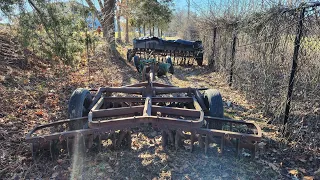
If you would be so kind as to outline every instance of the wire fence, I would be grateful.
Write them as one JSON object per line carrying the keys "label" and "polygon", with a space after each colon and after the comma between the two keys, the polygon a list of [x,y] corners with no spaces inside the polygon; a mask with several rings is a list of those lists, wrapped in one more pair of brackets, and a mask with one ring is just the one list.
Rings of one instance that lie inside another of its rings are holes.
{"label": "wire fence", "polygon": [[[312,142],[310,146],[319,147],[320,141],[319,133],[320,125],[320,54],[320,10],[319,3],[302,4],[297,8],[290,8],[279,6],[260,13],[255,13],[249,16],[243,17],[221,18],[204,25],[202,39],[206,48],[205,53],[209,65],[213,70],[221,72],[225,74],[230,86],[241,90],[251,102],[255,102],[262,111],[272,119],[273,124],[279,124],[283,127],[287,127],[286,131],[289,136],[293,136],[295,131],[300,128],[299,135],[294,136],[296,138],[301,138],[301,141]],[[310,131],[305,127],[310,127],[315,134],[306,141],[303,132]]]}

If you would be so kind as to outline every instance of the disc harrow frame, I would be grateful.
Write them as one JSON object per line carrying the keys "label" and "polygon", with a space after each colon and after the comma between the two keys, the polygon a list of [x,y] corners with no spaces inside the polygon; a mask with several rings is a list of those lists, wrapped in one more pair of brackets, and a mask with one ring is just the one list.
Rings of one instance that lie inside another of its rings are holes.
{"label": "disc harrow frame", "polygon": [[[101,140],[110,139],[115,132],[120,130],[118,139],[113,139],[113,143],[114,147],[120,147],[123,141],[125,141],[130,148],[131,142],[131,129],[138,127],[144,124],[151,124],[153,128],[162,132],[162,146],[165,147],[171,143],[177,149],[180,147],[184,139],[190,139],[189,148],[192,152],[196,142],[207,152],[211,143],[217,143],[220,147],[220,153],[222,154],[227,146],[233,146],[236,150],[236,155],[239,155],[240,150],[243,148],[249,149],[252,153],[254,158],[257,144],[261,139],[261,129],[256,123],[249,121],[236,120],[206,116],[208,110],[201,95],[200,91],[207,88],[181,88],[169,85],[153,82],[153,76],[151,72],[149,82],[145,82],[121,87],[102,87],[97,89],[92,102],[89,107],[90,111],[87,117],[83,117],[63,120],[37,126],[26,135],[26,141],[31,144],[32,154],[35,155],[39,148],[50,149],[50,155],[54,157],[53,149],[56,148],[56,144],[62,144],[58,148],[66,149],[69,155],[71,152],[71,148],[74,143],[82,144],[82,147],[89,148],[96,142],[99,150],[101,150]],[[70,130],[46,134],[37,134],[41,129],[56,127],[60,125],[68,125],[71,123],[76,123],[81,121],[87,123],[88,127],[86,129]],[[208,129],[208,123],[222,123],[224,129]],[[240,127],[246,126],[245,132],[238,132],[234,130]],[[170,107],[166,104],[180,104],[181,107]],[[176,93],[186,95],[182,97],[174,97]],[[126,94],[121,97],[119,94]]]}

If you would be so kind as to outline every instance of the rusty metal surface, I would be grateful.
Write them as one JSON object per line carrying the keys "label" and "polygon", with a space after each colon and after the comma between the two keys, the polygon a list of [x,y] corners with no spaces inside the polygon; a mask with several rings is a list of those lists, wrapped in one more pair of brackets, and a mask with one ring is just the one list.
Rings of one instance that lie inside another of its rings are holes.
{"label": "rusty metal surface", "polygon": [[[193,102],[193,99],[190,97],[173,97],[153,97],[152,100],[152,102],[156,103],[163,102]],[[104,100],[108,102],[140,102],[145,102],[145,97],[104,97]]]}
{"label": "rusty metal surface", "polygon": [[[106,132],[113,132],[117,130],[129,130],[132,128],[138,127],[145,123],[151,123],[153,127],[162,130],[168,131],[177,130],[181,130],[190,132],[197,135],[199,139],[192,142],[191,147],[196,142],[204,142],[204,147],[208,147],[210,143],[216,143],[221,146],[221,152],[223,147],[227,143],[229,138],[235,138],[239,140],[239,144],[237,145],[237,149],[241,148],[245,148],[250,150],[254,153],[256,142],[259,142],[261,139],[261,130],[256,124],[252,122],[242,121],[244,123],[256,127],[257,133],[255,134],[250,134],[221,130],[201,128],[202,121],[183,120],[179,119],[163,117],[153,116],[137,116],[135,117],[123,118],[104,121],[92,121],[89,126],[89,129],[85,129],[55,133],[46,135],[36,136],[32,137],[33,133],[42,128],[52,126],[59,124],[67,123],[70,121],[74,121],[74,119],[70,120],[65,120],[53,123],[49,125],[38,126],[29,133],[26,140],[29,143],[35,143],[41,146],[48,145],[48,142],[55,140],[62,140],[73,139],[77,137],[92,136],[96,137]],[[242,124],[234,120],[226,119],[218,118],[225,123],[229,123]],[[88,118],[86,117],[84,118],[80,118],[77,120],[82,120]],[[210,118],[209,116],[204,118]]]}
{"label": "rusty metal surface", "polygon": [[[136,127],[140,126],[141,123],[151,123],[161,129],[161,128],[173,130],[176,129],[182,129],[202,134],[207,134],[217,136],[221,136],[228,135],[229,137],[240,138],[246,137],[249,140],[256,141],[260,141],[262,133],[260,127],[253,122],[244,121],[236,122],[239,120],[234,120],[222,118],[218,118],[225,123],[245,124],[254,126],[257,131],[257,134],[249,134],[229,131],[212,129],[202,128],[200,126],[202,121],[184,120],[173,118],[162,117],[154,116],[147,116],[149,117],[141,116],[136,116],[128,118],[122,118],[110,120],[102,121],[91,121],[89,126],[93,129],[85,129],[70,131],[60,132],[46,135],[38,136],[32,136],[36,131],[45,128],[68,123],[71,121],[87,120],[89,117],[85,117],[74,119],[68,119],[55,122],[43,125],[39,125],[29,132],[26,137],[26,141],[30,143],[35,141],[36,139],[42,141],[46,141],[61,137],[72,137],[79,134],[85,135],[92,134],[99,132],[103,132],[112,131]],[[205,116],[205,121],[212,117]]]}
{"label": "rusty metal surface", "polygon": [[[151,82],[121,87],[105,87],[99,88],[94,96],[92,104],[90,106],[90,111],[87,117],[68,119],[37,126],[26,135],[26,141],[32,144],[32,149],[44,146],[52,146],[52,141],[58,140],[68,145],[73,139],[78,137],[95,138],[103,139],[101,136],[105,133],[112,133],[119,130],[129,133],[131,128],[139,127],[143,124],[150,124],[157,129],[162,130],[163,138],[163,145],[166,146],[166,138],[171,138],[175,143],[176,149],[180,146],[177,141],[186,137],[191,139],[191,151],[195,142],[199,142],[200,146],[205,148],[206,153],[210,143],[215,143],[219,144],[222,151],[225,146],[232,145],[237,147],[237,153],[241,147],[254,151],[257,142],[261,141],[262,132],[259,126],[253,122],[227,119],[204,116],[204,113],[207,109],[202,99],[199,90],[195,88],[180,88]],[[45,134],[39,134],[40,130],[77,121],[83,121],[88,123],[88,129],[83,129]],[[207,122],[220,122],[228,127],[230,130],[210,129],[205,127]],[[185,103],[193,106],[193,108],[168,107],[164,103]],[[247,127],[252,130],[248,133],[236,132],[231,128],[238,125]],[[119,107],[105,108],[104,105],[108,103],[127,103],[127,107]],[[185,93],[186,97],[169,97],[173,93]],[[117,97],[111,97],[115,93],[124,93],[128,94],[127,96]],[[236,144],[229,140],[236,139]],[[164,94],[169,96],[164,97],[158,96]],[[190,131],[191,135],[183,134]],[[129,95],[136,95],[135,98]],[[130,105],[135,102],[137,105]],[[174,130],[175,135],[171,134]]]}

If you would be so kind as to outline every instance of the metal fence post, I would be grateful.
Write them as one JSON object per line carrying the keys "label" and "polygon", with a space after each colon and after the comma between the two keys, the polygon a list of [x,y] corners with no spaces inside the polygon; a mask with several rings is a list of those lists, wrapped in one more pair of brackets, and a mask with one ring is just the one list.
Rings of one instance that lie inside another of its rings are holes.
{"label": "metal fence post", "polygon": [[215,69],[215,53],[216,41],[217,27],[214,27],[213,32],[213,42],[212,53],[212,57],[210,59],[209,67]]}
{"label": "metal fence post", "polygon": [[235,60],[236,45],[237,35],[236,31],[234,31],[233,34],[232,48],[231,55],[231,64],[230,69],[229,80],[229,84],[230,88],[232,86],[233,78],[233,71]]}
{"label": "metal fence post", "polygon": [[288,90],[287,94],[285,110],[285,114],[283,124],[284,124],[283,133],[285,130],[285,125],[287,124],[289,116],[289,113],[291,106],[292,95],[294,86],[295,75],[297,67],[298,58],[300,46],[300,44],[303,32],[303,23],[305,8],[303,8],[300,13],[299,20],[297,26],[296,35],[294,43],[294,51],[292,61],[292,65],[290,77],[289,82]]}

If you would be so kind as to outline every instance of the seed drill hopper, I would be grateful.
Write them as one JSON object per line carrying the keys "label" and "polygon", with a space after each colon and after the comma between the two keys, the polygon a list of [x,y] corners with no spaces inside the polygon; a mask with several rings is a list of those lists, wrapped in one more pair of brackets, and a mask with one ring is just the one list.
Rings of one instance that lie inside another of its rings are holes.
{"label": "seed drill hopper", "polygon": [[154,81],[155,63],[146,63],[143,72],[145,78],[143,82],[121,87],[101,87],[95,90],[89,90],[81,88],[76,89],[71,96],[68,111],[70,119],[63,120],[37,126],[27,134],[26,140],[31,146],[32,155],[35,156],[44,151],[50,152],[52,158],[57,157],[57,152],[61,153],[70,154],[79,148],[86,152],[86,150],[95,149],[100,151],[105,149],[103,141],[111,142],[111,147],[116,148],[131,148],[131,134],[132,130],[139,130],[141,127],[150,126],[162,134],[161,146],[178,149],[184,147],[192,151],[197,147],[203,148],[206,154],[209,150],[217,149],[220,154],[224,153],[226,149],[234,152],[237,156],[244,150],[251,151],[254,158],[257,142],[261,141],[261,130],[259,126],[253,122],[223,118],[223,102],[219,91],[213,89],[201,88],[180,87],[159,83]]}

